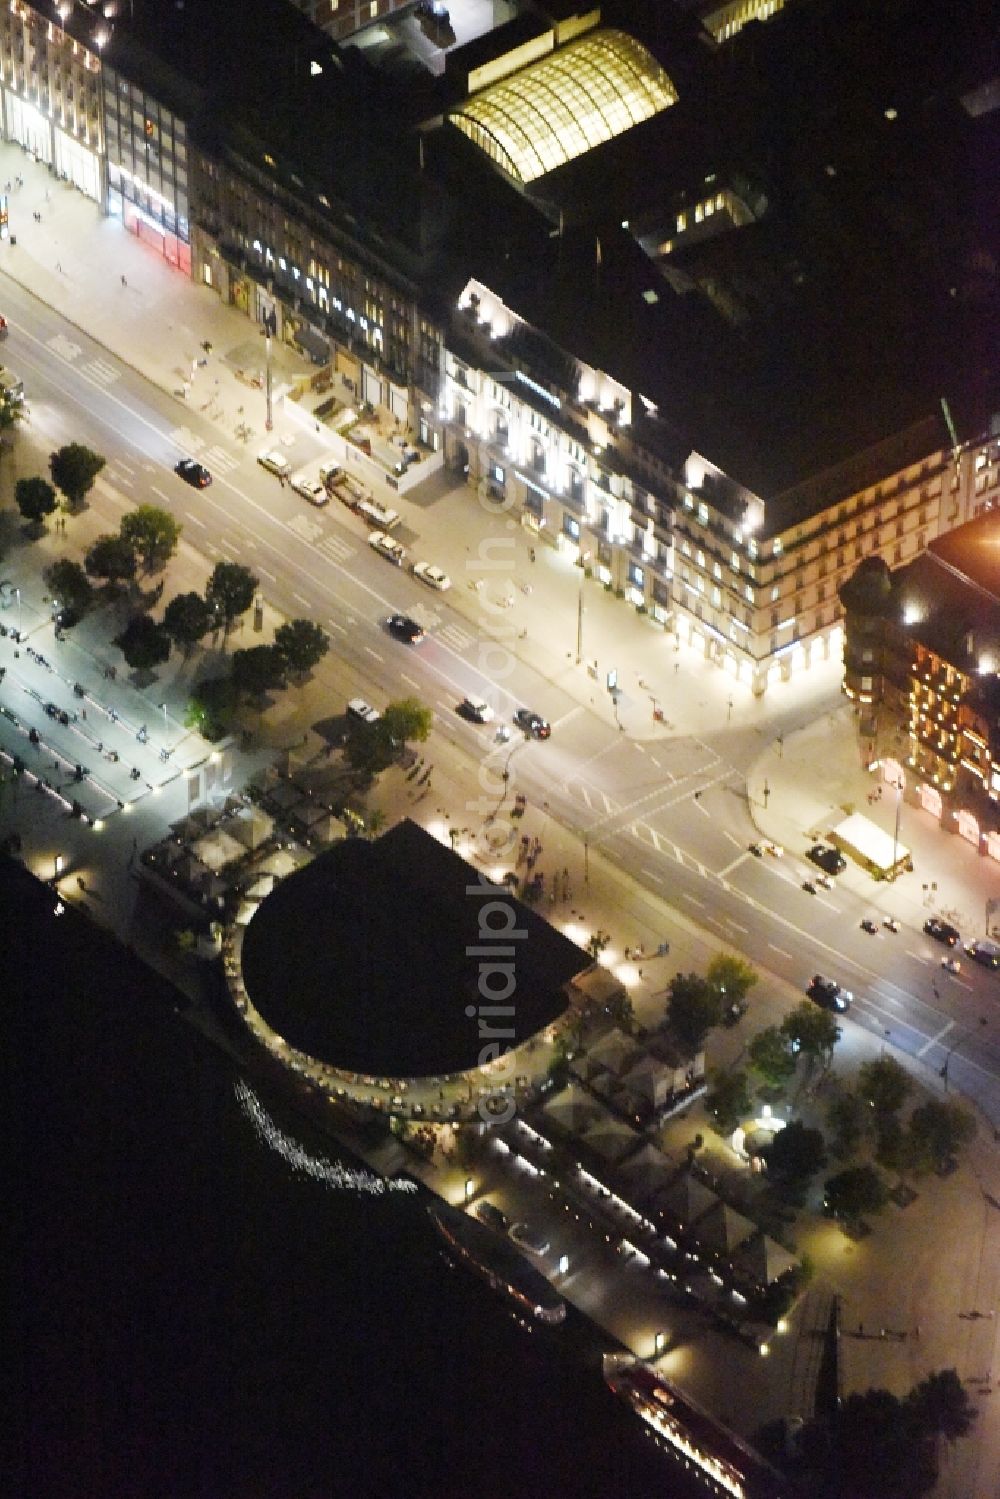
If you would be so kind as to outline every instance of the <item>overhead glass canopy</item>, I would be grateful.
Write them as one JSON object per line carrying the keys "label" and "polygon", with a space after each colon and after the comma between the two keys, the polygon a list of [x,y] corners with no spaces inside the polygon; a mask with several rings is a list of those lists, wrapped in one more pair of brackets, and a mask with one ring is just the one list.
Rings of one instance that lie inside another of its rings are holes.
{"label": "overhead glass canopy", "polygon": [[616,30],[602,30],[581,38],[534,65],[484,90],[448,116],[452,122],[517,182],[528,183],[659,113],[678,98],[670,78],[646,49],[628,35]]}

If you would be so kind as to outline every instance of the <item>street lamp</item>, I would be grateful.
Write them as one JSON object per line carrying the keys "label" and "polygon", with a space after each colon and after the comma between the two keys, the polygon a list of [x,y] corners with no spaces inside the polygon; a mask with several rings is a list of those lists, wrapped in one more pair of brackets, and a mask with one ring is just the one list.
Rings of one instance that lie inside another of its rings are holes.
{"label": "street lamp", "polygon": [[475,1188],[475,1183],[473,1179],[467,1178],[464,1185],[464,1193],[466,1205],[470,1202],[474,1194]]}
{"label": "street lamp", "polygon": [[13,591],[16,596],[18,604],[18,640],[20,641],[23,632],[22,629],[23,620],[22,613],[22,596],[20,587],[15,587]]}
{"label": "street lamp", "polygon": [[770,792],[770,788],[766,779],[765,779],[762,790],[763,802],[765,810],[767,809]]}
{"label": "street lamp", "polygon": [[162,710],[165,726],[168,724],[167,710],[167,705],[165,701],[156,705]]}
{"label": "street lamp", "polygon": [[901,811],[901,799],[903,786],[902,775],[898,774],[894,784],[896,792],[896,801],[893,844],[893,858],[891,878],[895,880],[897,872],[897,861]]}
{"label": "street lamp", "polygon": [[734,700],[732,695],[730,694],[728,698],[727,707],[727,723],[731,721],[734,705]]}
{"label": "street lamp", "polygon": [[666,1344],[666,1336],[664,1332],[659,1331],[655,1334],[654,1343],[654,1350],[655,1356],[659,1356],[664,1352]]}
{"label": "street lamp", "polygon": [[62,854],[56,854],[54,860],[54,878],[58,880],[64,868],[64,858]]}

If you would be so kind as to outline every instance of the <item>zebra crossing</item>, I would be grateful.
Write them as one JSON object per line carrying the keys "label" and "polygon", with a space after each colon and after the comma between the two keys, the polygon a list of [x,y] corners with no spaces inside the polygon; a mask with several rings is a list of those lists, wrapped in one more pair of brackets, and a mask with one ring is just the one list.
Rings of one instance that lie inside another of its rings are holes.
{"label": "zebra crossing", "polygon": [[200,458],[212,472],[223,474],[229,473],[238,467],[241,461],[240,457],[217,445],[205,449]]}
{"label": "zebra crossing", "polygon": [[94,383],[104,388],[108,387],[120,379],[120,370],[104,359],[95,358],[78,367],[81,373]]}
{"label": "zebra crossing", "polygon": [[356,555],[357,549],[348,542],[335,535],[327,535],[319,543],[319,550],[339,564],[343,564]]}
{"label": "zebra crossing", "polygon": [[435,638],[443,642],[458,653],[464,653],[474,642],[474,636],[456,624],[449,624],[436,632]]}

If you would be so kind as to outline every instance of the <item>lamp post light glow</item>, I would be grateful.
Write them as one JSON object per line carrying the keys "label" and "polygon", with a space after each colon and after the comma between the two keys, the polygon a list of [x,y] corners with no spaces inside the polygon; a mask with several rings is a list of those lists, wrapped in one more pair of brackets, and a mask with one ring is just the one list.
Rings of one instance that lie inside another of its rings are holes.
{"label": "lamp post light glow", "polygon": [[569,1260],[568,1256],[564,1254],[560,1258],[558,1262],[558,1269],[559,1273],[565,1275],[569,1269]]}
{"label": "lamp post light glow", "polygon": [[470,1202],[475,1190],[475,1183],[473,1179],[467,1178],[464,1185],[465,1200],[466,1204]]}
{"label": "lamp post light glow", "polygon": [[58,880],[64,868],[64,858],[62,854],[56,854],[54,860],[54,877]]}
{"label": "lamp post light glow", "polygon": [[656,1356],[660,1356],[664,1351],[666,1344],[666,1336],[664,1332],[659,1331],[655,1334],[654,1343],[654,1351]]}

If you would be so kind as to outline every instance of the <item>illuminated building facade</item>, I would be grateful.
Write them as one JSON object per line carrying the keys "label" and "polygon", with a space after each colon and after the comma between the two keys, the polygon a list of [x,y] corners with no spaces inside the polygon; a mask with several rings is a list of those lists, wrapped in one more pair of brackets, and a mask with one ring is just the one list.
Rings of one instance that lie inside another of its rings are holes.
{"label": "illuminated building facade", "polygon": [[57,23],[69,16],[69,3],[56,6],[57,21],[16,0],[0,9],[0,90],[5,138],[15,142],[89,197],[100,201],[103,193],[102,170],[103,143],[100,48],[107,33],[102,16],[88,16],[83,39],[69,34]]}
{"label": "illuminated building facade", "polygon": [[[989,856],[1000,859],[1000,504],[931,543],[925,553],[909,565],[891,571],[881,559],[868,558],[846,583],[841,591],[846,613],[844,692],[859,706],[859,730],[871,761],[881,763],[886,780],[902,782],[907,799]],[[1000,446],[995,439],[979,453],[991,460],[980,467],[981,475],[1000,458]]]}

